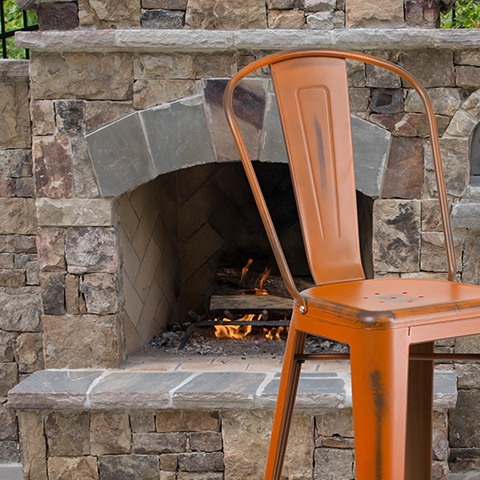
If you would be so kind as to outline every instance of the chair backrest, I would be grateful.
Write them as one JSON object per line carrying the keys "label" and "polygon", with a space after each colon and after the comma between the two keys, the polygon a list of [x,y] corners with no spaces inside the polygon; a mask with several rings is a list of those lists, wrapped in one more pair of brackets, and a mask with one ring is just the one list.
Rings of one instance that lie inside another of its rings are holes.
{"label": "chair backrest", "polygon": [[437,185],[445,234],[449,272],[449,279],[453,279],[456,267],[453,252],[453,244],[434,112],[427,94],[418,81],[397,65],[361,53],[329,50],[311,50],[286,52],[271,55],[255,62],[238,72],[230,81],[225,92],[224,102],[225,112],[278,263],[291,294],[300,300],[292,278],[252,166],[250,158],[233,112],[232,96],[235,87],[245,76],[266,65],[270,67],[280,113],[307,256],[313,278],[317,284],[324,284],[363,279],[364,275],[361,261],[357,217],[355,184],[346,63],[347,59],[362,61],[394,71],[416,89],[425,105],[437,178]]}

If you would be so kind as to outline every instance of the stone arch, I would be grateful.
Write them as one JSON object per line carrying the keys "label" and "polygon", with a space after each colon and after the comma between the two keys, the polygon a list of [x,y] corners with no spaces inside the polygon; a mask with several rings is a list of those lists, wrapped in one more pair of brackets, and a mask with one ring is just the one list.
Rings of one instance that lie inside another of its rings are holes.
{"label": "stone arch", "polygon": [[[162,174],[200,164],[239,160],[223,115],[222,96],[227,79],[211,79],[206,82],[203,90],[200,94],[133,113],[97,130],[86,137],[94,169],[102,196],[107,197],[117,196],[153,179]],[[247,143],[254,158],[267,162],[288,162],[274,95],[267,79],[251,79],[244,82],[240,93],[239,106],[247,105],[253,114],[240,115],[240,121],[245,127]],[[387,161],[391,135],[387,130],[352,115],[352,126],[355,157],[355,165],[358,190],[370,197],[377,197],[380,192]]]}

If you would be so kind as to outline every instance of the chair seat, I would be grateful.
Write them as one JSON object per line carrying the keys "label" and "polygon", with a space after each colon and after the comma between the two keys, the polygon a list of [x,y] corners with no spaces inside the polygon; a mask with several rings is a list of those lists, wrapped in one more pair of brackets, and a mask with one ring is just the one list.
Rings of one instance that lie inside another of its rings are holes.
{"label": "chair seat", "polygon": [[314,316],[341,325],[348,325],[360,328],[386,328],[405,327],[433,323],[444,323],[463,319],[480,318],[480,286],[455,283],[438,280],[390,278],[347,282],[318,286],[305,290],[302,294],[307,301],[309,311],[315,309]]}

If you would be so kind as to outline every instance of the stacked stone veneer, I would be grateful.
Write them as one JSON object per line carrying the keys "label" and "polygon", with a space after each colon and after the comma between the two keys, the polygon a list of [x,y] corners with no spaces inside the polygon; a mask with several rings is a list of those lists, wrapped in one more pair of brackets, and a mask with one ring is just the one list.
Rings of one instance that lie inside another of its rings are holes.
{"label": "stacked stone veneer", "polygon": [[[111,194],[103,191],[85,139],[121,118],[142,118],[144,112],[166,102],[195,97],[203,104],[204,79],[228,77],[242,66],[271,51],[304,46],[355,48],[371,52],[405,66],[424,83],[433,99],[440,130],[458,254],[458,278],[479,284],[478,189],[469,185],[469,138],[480,118],[479,98],[480,72],[478,32],[444,32],[396,27],[408,25],[435,26],[439,15],[429,1],[368,2],[359,0],[303,2],[248,0],[239,8],[234,2],[218,0],[140,0],[98,2],[90,0],[47,2],[37,1],[42,33],[21,33],[19,42],[33,50],[28,82],[24,64],[8,62],[0,64],[0,106],[7,126],[0,131],[0,303],[0,423],[1,463],[18,461],[16,418],[3,402],[9,390],[22,378],[44,368],[117,367],[124,361],[126,335],[130,351],[143,343],[152,329],[140,322],[144,306],[158,313],[160,307],[145,300],[165,293],[164,313],[172,307],[175,278],[168,260],[172,243],[150,224],[148,234],[140,227],[147,219],[163,217],[168,184],[159,188],[163,198],[148,184],[137,192],[131,189],[169,170],[137,172],[139,181]],[[375,69],[351,66],[351,104],[355,115],[392,133],[388,166],[379,183],[375,177],[373,248],[376,275],[445,277],[445,266],[430,156],[422,150],[427,142],[420,105],[407,86]],[[453,472],[480,467],[479,374],[477,366],[457,364],[459,394],[457,408],[449,413],[450,466]],[[480,351],[476,337],[443,342],[439,348],[457,351]],[[26,431],[32,418],[32,430],[43,436],[43,413],[25,413]],[[102,452],[91,456],[78,452],[63,463],[71,464],[84,455],[88,464],[101,464]],[[130,297],[142,299],[135,310],[125,303],[128,289],[126,275],[134,287]],[[137,276],[152,257],[166,268]],[[211,148],[212,161],[218,161],[218,140],[200,148]],[[94,413],[78,413],[91,431]],[[34,459],[47,457],[24,456],[27,473]],[[140,290],[149,277],[156,289]],[[128,248],[135,250],[137,261],[129,263]],[[28,453],[31,439],[25,437],[23,449]],[[171,162],[180,162],[175,152],[171,152]],[[121,412],[122,426],[129,412]],[[130,210],[132,223],[124,221]],[[153,462],[162,460],[155,452]],[[166,227],[176,229],[174,221]]]}
{"label": "stacked stone veneer", "polygon": [[[49,371],[37,373],[11,391],[10,401],[20,410],[19,420],[22,455],[28,478],[48,479],[73,478],[108,480],[112,479],[199,480],[246,480],[263,478],[274,403],[280,373],[255,371],[221,372],[190,371],[186,368],[168,372],[136,371]],[[353,443],[353,426],[348,372],[317,372],[311,370],[302,374],[297,402],[299,409],[294,417],[284,473],[286,478],[352,480],[355,474]],[[456,396],[455,375],[452,371],[435,371],[433,458],[435,479],[446,479],[448,449],[446,409],[454,405]]]}

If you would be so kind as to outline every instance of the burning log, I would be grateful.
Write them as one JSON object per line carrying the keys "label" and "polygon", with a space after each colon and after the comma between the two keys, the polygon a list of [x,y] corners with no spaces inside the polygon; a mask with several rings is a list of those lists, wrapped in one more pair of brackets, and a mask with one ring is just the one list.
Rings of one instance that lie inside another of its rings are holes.
{"label": "burning log", "polygon": [[246,295],[239,294],[235,295],[212,295],[210,299],[210,311],[227,310],[236,311],[261,312],[266,309],[269,313],[273,310],[289,313],[293,307],[293,300],[290,298],[286,298],[273,295]]}
{"label": "burning log", "polygon": [[[253,293],[258,288],[260,274],[249,270],[242,275],[245,269],[223,268],[216,271],[216,279],[227,285],[231,285],[235,286],[237,291],[240,290]],[[291,298],[280,275],[270,275],[264,279],[262,288],[265,290],[272,296],[287,298]],[[295,278],[295,283],[300,291],[314,286],[314,283],[310,280],[302,278]]]}

